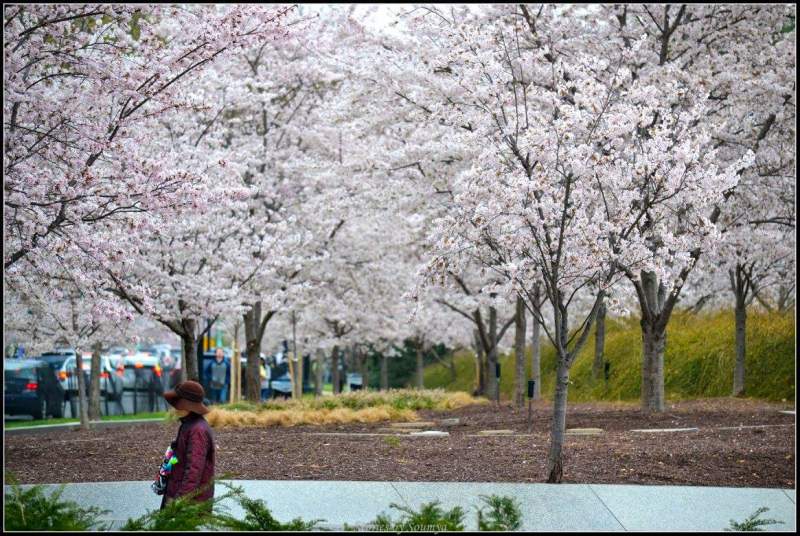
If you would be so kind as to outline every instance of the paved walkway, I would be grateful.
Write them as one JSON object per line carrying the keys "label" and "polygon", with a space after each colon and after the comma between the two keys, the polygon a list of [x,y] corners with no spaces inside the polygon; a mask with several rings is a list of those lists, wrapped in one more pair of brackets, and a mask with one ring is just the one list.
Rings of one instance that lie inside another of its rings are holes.
{"label": "paved walkway", "polygon": [[[795,502],[797,490],[710,487],[561,484],[422,482],[302,481],[269,481],[235,480],[250,498],[263,498],[278,520],[286,521],[295,517],[306,519],[322,518],[326,520],[320,527],[335,529],[344,525],[365,525],[383,511],[396,520],[400,514],[388,506],[393,502],[416,508],[423,503],[439,499],[445,509],[460,505],[466,510],[465,523],[468,530],[476,530],[475,505],[481,504],[479,494],[511,495],[522,505],[523,518],[522,531],[581,531],[592,530],[615,531],[719,531],[729,526],[730,519],[741,521],[763,505],[770,509],[763,517],[784,521],[785,525],[771,525],[767,530],[794,531],[796,526]],[[149,482],[102,482],[67,484],[63,497],[87,506],[93,505],[112,510],[108,518],[117,528],[127,519],[159,507],[160,498],[152,493]],[[233,515],[243,515],[237,504],[227,503]]]}

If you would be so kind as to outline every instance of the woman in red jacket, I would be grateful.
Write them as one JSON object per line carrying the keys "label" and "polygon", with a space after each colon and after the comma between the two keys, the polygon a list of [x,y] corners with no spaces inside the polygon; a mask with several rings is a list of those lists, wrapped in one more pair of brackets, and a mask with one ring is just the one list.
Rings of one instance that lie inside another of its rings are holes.
{"label": "woman in red jacket", "polygon": [[185,381],[177,384],[174,390],[164,393],[164,398],[179,412],[181,424],[173,449],[177,462],[172,469],[162,501],[161,508],[174,499],[198,490],[195,500],[201,502],[214,498],[214,482],[215,448],[213,435],[209,425],[203,416],[210,411],[203,403],[205,394],[202,385],[193,381]]}

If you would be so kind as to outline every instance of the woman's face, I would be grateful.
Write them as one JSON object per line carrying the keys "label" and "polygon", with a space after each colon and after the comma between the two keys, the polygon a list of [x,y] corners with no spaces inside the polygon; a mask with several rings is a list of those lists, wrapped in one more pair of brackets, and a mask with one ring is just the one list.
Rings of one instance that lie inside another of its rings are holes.
{"label": "woman's face", "polygon": [[178,418],[182,418],[187,416],[190,412],[189,410],[173,409],[174,412]]}

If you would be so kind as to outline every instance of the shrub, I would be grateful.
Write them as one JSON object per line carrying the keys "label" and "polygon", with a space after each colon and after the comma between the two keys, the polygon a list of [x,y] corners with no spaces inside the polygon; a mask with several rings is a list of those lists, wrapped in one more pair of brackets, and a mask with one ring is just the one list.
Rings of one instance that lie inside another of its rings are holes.
{"label": "shrub", "polygon": [[477,508],[477,522],[479,531],[513,531],[520,528],[522,515],[520,507],[516,500],[512,497],[492,495],[490,496],[481,495],[480,498],[488,505],[488,511],[484,513],[484,508]]}
{"label": "shrub", "polygon": [[[422,504],[419,511],[391,502],[389,506],[404,513],[398,521],[394,523],[386,514],[379,514],[374,521],[368,524],[370,530],[383,531],[404,531],[425,532],[464,531],[463,521],[464,511],[459,505],[448,511],[444,511],[439,505],[439,501]],[[358,531],[362,527],[345,525],[345,531]]]}
{"label": "shrub", "polygon": [[264,501],[260,499],[254,500],[244,496],[242,487],[234,487],[228,484],[222,484],[229,487],[235,495],[238,502],[245,511],[245,518],[241,520],[225,515],[219,516],[220,525],[236,531],[309,531],[314,529],[318,523],[325,519],[317,519],[309,521],[304,521],[300,518],[296,518],[286,523],[282,523],[274,518]]}
{"label": "shrub", "polygon": [[187,531],[216,530],[223,526],[224,522],[220,515],[214,513],[214,508],[224,499],[235,495],[231,492],[199,503],[193,499],[197,492],[170,501],[163,509],[152,510],[137,518],[128,519],[124,526],[118,530],[125,531]]}
{"label": "shrub", "polygon": [[393,448],[399,447],[400,443],[400,439],[396,436],[387,436],[385,437],[384,438],[384,442],[388,445]]}
{"label": "shrub", "polygon": [[[377,531],[419,531],[464,531],[463,521],[465,513],[461,507],[457,506],[449,511],[443,510],[439,505],[439,501],[421,504],[419,511],[393,503],[389,506],[404,513],[396,523],[387,515],[383,513],[379,514],[374,521],[367,524],[370,530]],[[522,514],[518,502],[511,497],[494,495],[486,496],[481,494],[480,499],[488,506],[488,511],[483,508],[476,508],[478,531],[510,531],[517,530],[521,525]],[[351,531],[364,530],[362,526],[349,526],[345,523],[345,530]]]}
{"label": "shrub", "polygon": [[772,519],[759,519],[759,515],[766,512],[770,509],[766,507],[760,507],[752,514],[742,522],[738,524],[735,520],[730,520],[730,527],[723,530],[728,531],[762,531],[764,530],[760,527],[778,524],[783,524],[784,522]]}
{"label": "shrub", "polygon": [[12,474],[7,474],[7,481],[11,486],[11,493],[5,493],[4,520],[4,529],[10,531],[69,531],[108,530],[108,526],[97,519],[110,511],[93,507],[84,508],[72,501],[64,501],[60,499],[64,489],[64,484],[48,496],[42,485],[36,485],[23,492],[16,478]]}
{"label": "shrub", "polygon": [[[296,518],[287,523],[282,523],[273,517],[263,500],[254,500],[245,496],[242,488],[225,482],[218,482],[229,491],[208,501],[199,502],[192,500],[198,491],[169,502],[163,510],[154,510],[136,519],[129,519],[120,531],[188,531],[211,530],[255,531],[305,531],[313,529],[321,520],[304,521],[300,518]],[[237,519],[230,515],[220,503],[228,498],[232,498],[241,505],[245,512],[245,519]],[[226,474],[222,478],[231,476]]]}

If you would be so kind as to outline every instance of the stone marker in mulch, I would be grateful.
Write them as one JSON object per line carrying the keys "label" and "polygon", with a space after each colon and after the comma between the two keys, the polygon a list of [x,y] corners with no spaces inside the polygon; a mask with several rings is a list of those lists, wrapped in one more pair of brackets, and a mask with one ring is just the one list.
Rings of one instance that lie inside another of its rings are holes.
{"label": "stone marker in mulch", "polygon": [[475,434],[464,434],[465,437],[476,438],[490,438],[503,437],[516,439],[521,438],[531,437],[535,437],[535,434],[524,433],[504,434],[482,434],[479,433]]}
{"label": "stone marker in mulch", "polygon": [[416,422],[406,422],[390,423],[390,428],[425,428],[435,426],[435,423],[431,421],[420,421]]}
{"label": "stone marker in mulch", "polygon": [[718,427],[713,429],[722,430],[730,430],[753,429],[757,429],[779,427],[791,427],[795,425],[791,424],[779,424],[773,425],[765,424],[763,425],[742,425],[731,427]]}
{"label": "stone marker in mulch", "polygon": [[393,428],[379,428],[376,432],[384,433],[388,433],[398,435],[406,434],[419,431],[419,430],[415,429]]}
{"label": "stone marker in mulch", "polygon": [[571,429],[567,429],[565,433],[567,435],[598,435],[603,433],[603,430],[599,428],[575,428]]}
{"label": "stone marker in mulch", "polygon": [[792,410],[781,410],[780,413],[792,415],[795,415],[796,413],[796,411]]}
{"label": "stone marker in mulch", "polygon": [[459,418],[446,418],[448,419],[443,419],[439,421],[439,425],[443,427],[453,427],[458,426],[462,424]]}
{"label": "stone marker in mulch", "polygon": [[668,429],[639,429],[629,430],[632,432],[655,433],[663,433],[684,432],[688,432],[699,431],[699,428],[672,428]]}
{"label": "stone marker in mulch", "polygon": [[514,430],[500,429],[502,430],[483,430],[478,432],[478,435],[509,435],[514,434]]}
{"label": "stone marker in mulch", "polygon": [[449,437],[449,433],[442,431],[422,431],[420,432],[412,432],[407,435],[414,437]]}

